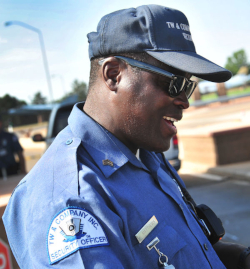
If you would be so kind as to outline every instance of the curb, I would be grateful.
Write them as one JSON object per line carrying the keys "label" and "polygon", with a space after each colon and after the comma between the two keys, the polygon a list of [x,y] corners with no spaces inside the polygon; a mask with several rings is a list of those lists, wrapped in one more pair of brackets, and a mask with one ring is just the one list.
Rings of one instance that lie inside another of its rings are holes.
{"label": "curb", "polygon": [[[250,181],[250,171],[228,171],[223,169],[219,167],[215,167],[213,168],[209,168],[207,172],[213,174],[222,176],[229,177],[242,180],[246,180]],[[249,166],[250,168],[250,163]]]}
{"label": "curb", "polygon": [[250,181],[250,161],[230,164],[218,166],[210,167],[206,165],[190,162],[182,161],[182,166],[180,170],[178,172],[179,174],[183,174],[187,173],[188,174],[206,175],[210,175],[208,174],[220,176],[226,178],[232,178],[240,180],[246,180]]}

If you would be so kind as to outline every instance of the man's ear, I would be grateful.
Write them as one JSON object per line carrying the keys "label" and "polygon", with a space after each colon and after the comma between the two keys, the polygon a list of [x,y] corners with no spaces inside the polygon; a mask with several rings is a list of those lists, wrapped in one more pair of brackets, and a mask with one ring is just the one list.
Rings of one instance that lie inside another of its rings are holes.
{"label": "man's ear", "polygon": [[103,79],[108,88],[113,91],[116,91],[118,86],[121,79],[121,68],[122,62],[118,60],[114,57],[110,57],[106,59],[105,60],[102,65],[101,70]]}

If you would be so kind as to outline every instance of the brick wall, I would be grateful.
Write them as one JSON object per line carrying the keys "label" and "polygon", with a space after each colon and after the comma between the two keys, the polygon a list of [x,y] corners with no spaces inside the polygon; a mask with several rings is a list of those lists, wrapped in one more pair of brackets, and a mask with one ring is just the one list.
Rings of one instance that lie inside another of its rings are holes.
{"label": "brick wall", "polygon": [[193,162],[199,164],[204,164],[212,167],[218,165],[234,163],[248,161],[250,160],[250,127],[236,129],[217,132],[213,132],[209,134],[203,135],[183,135],[179,137],[180,140],[183,146],[183,151],[184,160],[188,162]]}

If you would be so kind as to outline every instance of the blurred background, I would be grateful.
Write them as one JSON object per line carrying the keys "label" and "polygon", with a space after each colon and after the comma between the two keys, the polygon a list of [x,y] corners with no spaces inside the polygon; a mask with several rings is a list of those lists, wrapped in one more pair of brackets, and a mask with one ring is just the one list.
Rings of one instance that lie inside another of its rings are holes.
{"label": "blurred background", "polygon": [[[223,0],[198,1],[172,0],[165,1],[155,0],[154,3],[183,11],[188,18],[197,53],[217,64],[227,68],[232,72],[233,76],[228,82],[219,84],[198,80],[198,86],[190,100],[190,107],[184,114],[183,120],[177,124],[178,136],[173,139],[173,146],[165,156],[175,164],[191,193],[198,202],[210,205],[223,221],[226,231],[225,240],[249,245],[250,197],[250,63],[250,41],[248,17],[250,13],[249,1]],[[149,4],[153,1],[132,0],[122,1],[92,1],[46,0],[42,1],[22,0],[0,1],[0,113],[5,130],[16,135],[22,148],[27,172],[35,165],[57,133],[67,122],[67,117],[74,103],[86,99],[90,64],[88,56],[88,47],[87,34],[95,30],[101,17],[115,10]],[[2,215],[11,193],[24,174],[11,176],[3,174],[0,180],[0,215]],[[8,258],[8,244],[2,223],[0,220],[0,253],[5,248],[6,266]],[[12,256],[12,268],[18,268]],[[0,268],[4,263],[4,259],[0,260]]]}

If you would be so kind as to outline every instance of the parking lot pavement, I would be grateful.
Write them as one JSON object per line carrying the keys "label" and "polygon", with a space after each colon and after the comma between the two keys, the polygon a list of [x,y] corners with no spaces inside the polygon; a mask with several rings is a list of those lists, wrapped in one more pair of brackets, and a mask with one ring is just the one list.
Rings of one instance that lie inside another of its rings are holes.
{"label": "parking lot pavement", "polygon": [[250,181],[250,161],[248,161],[246,162],[235,163],[233,164],[221,165],[216,167],[210,168],[208,169],[208,173],[210,173],[222,176],[235,178],[239,179],[248,180]]}
{"label": "parking lot pavement", "polygon": [[222,177],[210,174],[194,174],[196,173],[188,174],[180,174],[179,172],[180,177],[184,180],[185,184],[188,189],[190,188],[202,186],[211,185],[216,184],[227,179],[226,177]]}
{"label": "parking lot pavement", "polygon": [[0,179],[0,217],[2,217],[3,212],[8,202],[12,192],[13,192],[14,188],[18,185],[19,181],[23,178],[23,175],[17,175],[15,176],[11,176],[6,180]]}
{"label": "parking lot pavement", "polygon": [[222,221],[226,233],[223,239],[225,241],[242,244],[249,247],[250,241],[250,225],[249,227],[250,219],[250,181],[242,178],[239,179],[231,177],[225,177],[220,180],[215,180],[197,176],[199,175],[194,176],[191,174],[180,174],[186,185],[190,194],[191,194],[197,204],[205,204],[212,208],[212,209]]}

